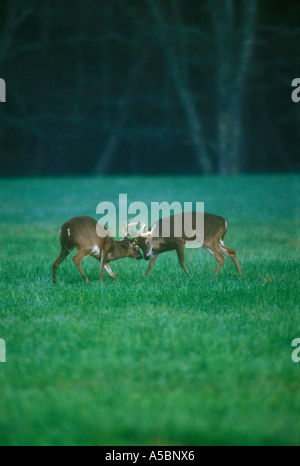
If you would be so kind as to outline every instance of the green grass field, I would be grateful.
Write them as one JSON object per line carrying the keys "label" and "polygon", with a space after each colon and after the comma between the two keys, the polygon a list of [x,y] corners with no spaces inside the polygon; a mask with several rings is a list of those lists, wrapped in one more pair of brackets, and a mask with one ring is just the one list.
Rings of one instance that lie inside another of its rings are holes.
{"label": "green grass field", "polygon": [[[292,363],[292,339],[300,337],[299,286],[299,177],[291,176],[245,176],[229,178],[98,178],[0,180],[0,337],[6,341],[6,363],[0,364],[0,445],[166,445],[300,445],[300,364]],[[187,266],[193,278],[188,279],[178,264],[175,251],[160,256],[149,278],[144,280],[147,262],[126,259],[111,264],[120,280],[118,284],[105,275],[103,288],[99,285],[99,263],[88,257],[83,266],[92,284],[86,286],[69,257],[58,270],[58,286],[52,285],[51,266],[59,252],[59,229],[62,223],[76,215],[90,215],[96,218],[96,205],[103,200],[117,202],[119,193],[128,193],[128,201],[205,201],[205,211],[226,216],[229,227],[224,243],[236,251],[245,277],[240,279],[232,262],[227,258],[218,278],[211,280],[216,264],[215,259],[203,250],[187,250]]]}

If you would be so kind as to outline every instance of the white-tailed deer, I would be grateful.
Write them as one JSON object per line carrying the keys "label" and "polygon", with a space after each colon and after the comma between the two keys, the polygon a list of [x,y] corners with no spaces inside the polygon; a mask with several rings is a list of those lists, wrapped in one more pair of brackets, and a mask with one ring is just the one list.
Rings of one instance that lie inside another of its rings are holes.
{"label": "white-tailed deer", "polygon": [[[122,241],[115,241],[105,227],[98,224],[93,218],[83,216],[81,217],[76,217],[70,220],[63,225],[60,231],[61,252],[53,265],[53,282],[56,283],[56,273],[58,268],[74,248],[78,249],[77,254],[73,257],[73,261],[86,283],[89,284],[89,281],[82,268],[81,263],[86,257],[91,256],[101,262],[100,271],[100,281],[103,282],[103,273],[105,269],[109,276],[117,280],[116,276],[109,266],[109,262],[122,258],[128,257],[138,259],[138,260],[143,258],[140,252],[136,239],[126,239]],[[100,237],[98,234],[100,229]]]}
{"label": "white-tailed deer", "polygon": [[[185,227],[184,215],[167,217],[159,220],[152,228],[146,231],[146,225],[142,223],[142,228],[139,234],[129,232],[137,241],[140,248],[142,249],[145,260],[151,260],[145,277],[148,276],[158,257],[162,253],[169,251],[176,250],[180,264],[188,276],[190,276],[185,263],[185,245],[187,241],[201,240],[203,246],[208,252],[214,256],[217,261],[217,267],[214,275],[217,276],[225,260],[224,256],[230,257],[234,263],[240,276],[242,276],[242,272],[236,256],[236,252],[226,246],[223,241],[225,235],[227,231],[227,221],[222,217],[204,212],[204,238],[197,237],[197,233],[192,237],[186,237],[184,233],[184,225]],[[179,228],[175,219],[179,219],[182,236],[179,237],[173,233]],[[162,232],[165,226],[164,221],[167,225],[170,233],[169,237],[163,237]],[[196,225],[196,212],[190,213],[192,219],[193,225]]]}

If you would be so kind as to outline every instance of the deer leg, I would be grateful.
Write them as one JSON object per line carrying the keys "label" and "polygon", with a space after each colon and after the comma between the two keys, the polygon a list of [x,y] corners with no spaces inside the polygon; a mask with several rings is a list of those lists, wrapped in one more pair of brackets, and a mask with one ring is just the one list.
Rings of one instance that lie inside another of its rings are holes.
{"label": "deer leg", "polygon": [[240,276],[242,277],[242,272],[238,261],[236,256],[236,252],[234,250],[230,249],[223,244],[221,242],[220,249],[221,253],[229,257],[233,261]]}
{"label": "deer leg", "polygon": [[[100,280],[101,286],[103,283],[103,278],[104,268],[106,268],[107,264],[106,262],[108,254],[108,252],[105,253],[103,249],[101,255],[100,272]],[[108,266],[110,270],[111,270],[109,266]]]}
{"label": "deer leg", "polygon": [[114,272],[111,269],[109,265],[110,264],[105,264],[104,267],[109,276],[114,279],[118,281],[118,279]]}
{"label": "deer leg", "polygon": [[179,247],[176,250],[178,256],[179,262],[181,266],[187,275],[190,277],[190,275],[186,267],[185,260],[185,256],[184,245]]}
{"label": "deer leg", "polygon": [[214,276],[216,276],[218,275],[223,264],[225,260],[225,258],[219,253],[220,252],[216,250],[215,249],[213,253],[217,261],[217,265],[216,272],[215,270]]}
{"label": "deer leg", "polygon": [[83,278],[87,284],[91,284],[90,283],[81,266],[81,262],[87,257],[89,256],[92,251],[93,250],[79,250],[78,252],[72,259],[75,265],[79,271]]}
{"label": "deer leg", "polygon": [[[108,275],[112,278],[118,281],[118,278],[117,277],[110,267],[109,263],[106,263],[104,266],[104,268]],[[97,257],[95,256],[91,256],[93,257],[97,260],[99,260],[98,255]]]}
{"label": "deer leg", "polygon": [[60,265],[70,253],[70,251],[63,247],[62,247],[61,251],[58,257],[54,263],[53,264],[53,283],[56,284],[56,272]]}
{"label": "deer leg", "polygon": [[146,273],[145,278],[150,274],[150,272],[154,265],[157,259],[159,254],[156,254],[152,252],[149,265],[148,269]]}
{"label": "deer leg", "polygon": [[214,274],[214,277],[218,275],[221,268],[225,260],[225,259],[222,255],[217,249],[217,248],[211,246],[211,248],[205,247],[205,248],[208,252],[214,256],[217,261],[217,266],[216,270]]}

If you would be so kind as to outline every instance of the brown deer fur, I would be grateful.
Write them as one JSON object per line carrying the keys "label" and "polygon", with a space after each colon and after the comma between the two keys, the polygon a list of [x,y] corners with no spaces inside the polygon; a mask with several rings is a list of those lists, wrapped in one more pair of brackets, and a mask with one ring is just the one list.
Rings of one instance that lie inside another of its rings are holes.
{"label": "brown deer fur", "polygon": [[[185,245],[187,241],[194,241],[197,236],[187,238],[183,232],[182,237],[175,237],[174,233],[176,222],[173,220],[178,216],[172,216],[158,221],[151,236],[146,237],[140,236],[135,237],[139,246],[143,251],[145,260],[151,260],[146,275],[148,276],[158,257],[162,253],[169,251],[176,250],[180,264],[188,276],[189,274],[185,262]],[[226,256],[230,257],[234,263],[240,276],[242,276],[242,272],[236,256],[236,252],[232,249],[230,249],[224,244],[223,240],[227,230],[227,222],[223,217],[207,213],[204,213],[204,230],[203,247],[214,256],[217,262],[217,267],[214,276],[218,275]],[[170,222],[170,237],[162,237],[161,232],[162,232],[163,222]],[[196,225],[196,213],[192,212],[192,219],[193,225]],[[184,215],[179,217],[182,222],[182,231],[184,232]]]}
{"label": "brown deer fur", "polygon": [[[70,220],[63,225],[60,231],[61,252],[53,265],[53,282],[56,283],[56,276],[57,270],[60,265],[66,258],[74,248],[78,249],[77,254],[72,258],[75,265],[79,271],[86,283],[90,283],[81,266],[82,261],[87,257],[91,256],[101,262],[100,271],[100,276],[101,284],[103,281],[103,273],[104,268],[111,278],[117,279],[116,275],[114,274],[109,265],[110,262],[121,258],[128,257],[138,259],[143,259],[136,240],[132,239],[126,239],[123,241],[115,241],[106,228],[100,225],[97,226],[97,222],[93,218],[84,216],[80,217],[76,217]],[[96,228],[100,229],[101,236],[98,236]],[[108,235],[103,237],[106,233]]]}

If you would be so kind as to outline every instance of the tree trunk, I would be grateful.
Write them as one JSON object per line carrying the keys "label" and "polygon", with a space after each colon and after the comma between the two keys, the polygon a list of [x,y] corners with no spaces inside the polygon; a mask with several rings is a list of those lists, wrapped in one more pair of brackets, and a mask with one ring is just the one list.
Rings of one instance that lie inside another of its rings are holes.
{"label": "tree trunk", "polygon": [[122,98],[120,100],[121,102],[115,124],[112,129],[108,137],[100,158],[97,161],[95,167],[95,175],[104,175],[108,174],[113,163],[115,153],[120,141],[121,133],[128,115],[130,107],[130,99],[138,76],[148,57],[148,53],[146,52],[141,55],[140,59],[132,68],[129,74]]}
{"label": "tree trunk", "polygon": [[[197,165],[204,174],[208,174],[212,172],[212,163],[207,150],[202,123],[198,111],[195,100],[189,82],[187,69],[186,65],[181,68],[182,59],[176,54],[165,33],[166,27],[166,23],[157,0],[146,0],[154,18],[157,29],[157,34],[160,40],[161,47],[167,63],[180,100],[185,113],[187,124],[194,149]],[[176,35],[182,41],[184,33],[181,28]],[[177,29],[180,27],[179,14],[177,10],[176,19]],[[185,42],[181,41],[181,46],[185,48]]]}
{"label": "tree trunk", "polygon": [[255,39],[255,19],[257,7],[257,0],[244,0],[240,34],[233,26],[234,22],[234,4],[232,0],[223,0],[218,3],[210,2],[214,26],[217,52],[217,74],[216,78],[217,96],[217,117],[218,169],[220,174],[236,174],[240,172],[243,164],[242,146],[243,138],[242,110],[244,93]]}

